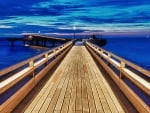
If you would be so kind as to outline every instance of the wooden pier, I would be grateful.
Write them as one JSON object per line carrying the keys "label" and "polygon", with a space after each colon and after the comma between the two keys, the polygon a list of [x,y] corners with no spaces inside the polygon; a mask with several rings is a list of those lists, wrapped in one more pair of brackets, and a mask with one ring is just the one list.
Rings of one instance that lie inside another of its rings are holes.
{"label": "wooden pier", "polygon": [[[0,86],[1,97],[6,98],[1,102],[0,113],[11,113],[9,112],[18,113],[132,113],[150,113],[149,103],[144,101],[130,86],[126,81],[127,79],[142,92],[145,98],[149,99],[150,93],[150,81],[149,83],[150,72],[143,69],[135,65],[92,44],[88,42],[85,43],[85,45],[73,45],[72,41],[61,46],[35,57],[22,62],[16,65],[1,71],[0,76],[2,79]],[[46,76],[46,79],[42,85],[40,85],[40,89],[34,93],[35,88]],[[15,92],[8,97],[7,93],[14,88]],[[61,62],[53,73],[51,71],[54,66],[58,64],[62,60]],[[16,85],[21,85],[17,90]],[[22,84],[23,81],[23,85],[18,84],[20,83]],[[118,72],[113,70],[118,70]],[[30,99],[27,97],[32,97]]]}
{"label": "wooden pier", "polygon": [[62,44],[66,43],[66,42],[70,41],[70,39],[62,38],[53,37],[40,35],[36,34],[27,34],[22,38],[7,38],[7,39],[10,43],[10,44],[12,47],[15,46],[15,42],[19,42],[18,41],[23,43],[23,45],[30,45],[34,46],[32,45],[36,46],[47,47],[48,44],[51,44],[52,47],[54,47],[57,41],[58,44],[58,42]]}

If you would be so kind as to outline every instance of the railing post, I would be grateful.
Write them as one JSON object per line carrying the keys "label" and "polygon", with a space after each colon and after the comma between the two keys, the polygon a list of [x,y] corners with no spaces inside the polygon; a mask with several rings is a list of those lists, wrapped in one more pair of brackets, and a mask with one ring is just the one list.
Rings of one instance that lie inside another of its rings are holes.
{"label": "railing post", "polygon": [[62,47],[58,47],[58,50],[62,49],[60,48]]}
{"label": "railing post", "polygon": [[46,66],[48,63],[48,53],[45,53],[46,62]]}
{"label": "railing post", "polygon": [[54,56],[54,60],[56,57],[56,50],[54,48],[53,52]]}
{"label": "railing post", "polygon": [[32,69],[32,77],[34,77],[34,61],[32,59],[29,63],[29,67],[33,68]]}
{"label": "railing post", "polygon": [[125,62],[121,61],[120,66],[120,79],[123,79],[124,77],[122,73],[123,69],[125,66]]}
{"label": "railing post", "polygon": [[100,51],[100,55],[101,59],[103,59],[103,55],[102,57],[104,51],[103,50],[102,48]]}
{"label": "railing post", "polygon": [[110,63],[111,55],[112,54],[108,53],[107,61],[107,65],[110,66]]}
{"label": "railing post", "polygon": [[55,55],[56,50],[54,48],[53,52]]}
{"label": "railing post", "polygon": [[29,62],[29,67],[32,67],[33,69],[34,65],[33,60]]}
{"label": "railing post", "polygon": [[104,51],[102,50],[100,52],[102,55]]}

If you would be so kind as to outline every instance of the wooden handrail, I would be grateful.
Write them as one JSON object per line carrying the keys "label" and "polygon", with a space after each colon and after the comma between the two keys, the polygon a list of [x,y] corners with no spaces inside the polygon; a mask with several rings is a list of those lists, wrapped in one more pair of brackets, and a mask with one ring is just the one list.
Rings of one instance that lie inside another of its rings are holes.
{"label": "wooden handrail", "polygon": [[[141,68],[138,66],[135,65],[136,64],[130,63],[130,62],[116,55],[112,54],[111,52],[106,51],[101,48],[101,50],[103,51],[103,53],[98,51],[99,50],[98,47],[92,44],[90,44],[89,42],[87,42],[87,45],[94,49],[96,52],[99,53],[103,58],[105,58],[107,61],[110,54],[111,57],[113,57],[118,60],[115,60],[113,58],[110,60],[110,58],[109,58],[109,63],[111,63],[113,66],[115,66],[117,69],[120,69],[121,68],[121,64],[124,63],[124,67],[123,67],[124,69],[122,69],[123,73],[126,75],[126,77],[133,81],[134,84],[138,85],[138,87],[140,87],[143,91],[146,92],[147,94],[150,95],[150,84],[149,81],[147,81],[144,79],[142,81],[144,81],[145,83],[142,84],[141,81],[137,80],[129,75],[129,73],[131,74],[131,72],[134,73],[134,72],[132,72],[132,70],[130,70],[125,67],[125,65],[131,66],[131,67],[137,71],[143,74],[144,75],[146,76],[149,77],[150,74],[150,72],[144,69],[143,70],[145,70],[145,72],[147,72],[146,74],[145,73],[143,73],[143,71],[141,71]],[[139,76],[138,78],[143,78]],[[139,68],[136,68],[136,67],[139,67]],[[129,72],[129,73],[126,73],[126,72]],[[120,61],[119,63],[118,61]],[[134,66],[136,66],[135,68]],[[140,70],[138,70],[140,68]],[[104,54],[107,53],[107,54]],[[104,52],[106,52],[104,53]],[[130,65],[131,64],[131,65]],[[132,67],[133,66],[133,67]],[[127,70],[128,70],[128,71]],[[129,71],[130,71],[130,72]],[[136,74],[136,73],[135,73]],[[133,75],[133,74],[132,74]],[[148,74],[148,75],[147,74]],[[146,84],[146,85],[145,85]]]}
{"label": "wooden handrail", "polygon": [[[3,80],[1,81],[0,86],[0,94],[2,94],[8,91],[10,91],[8,90],[17,84],[17,83],[21,81],[26,77],[31,76],[30,82],[29,80],[21,89],[26,89],[28,93],[29,91],[29,90],[37,84],[40,80],[49,70],[50,69],[60,60],[71,47],[73,43],[72,41],[69,42],[65,44],[48,51],[34,57],[28,59],[22,62],[10,67],[5,69],[1,71],[0,70],[0,75],[2,76],[7,75],[8,72],[9,74],[14,71],[16,72],[11,74],[13,75],[7,77]],[[23,90],[21,91],[19,91],[14,94],[2,103],[1,107],[0,108],[0,113],[6,111],[7,111],[7,107],[9,110],[9,104],[11,104],[9,112],[12,110],[12,105],[13,107],[14,108],[19,102],[14,102],[17,104],[10,103],[14,100],[20,100],[20,102],[23,98],[24,97],[19,97],[15,96],[18,95],[22,96],[18,93],[20,92],[21,93],[25,91]],[[43,68],[38,73],[34,73],[35,70],[42,66],[45,64]],[[31,88],[27,89],[27,87],[30,87],[30,86],[27,85],[29,84],[31,85]],[[50,60],[54,57],[55,57],[52,61]],[[24,96],[28,94],[26,93],[25,93]],[[22,66],[27,65],[24,67]],[[23,67],[20,69],[18,68]],[[58,55],[57,56],[57,57],[54,56]],[[54,51],[56,52],[51,52]]]}
{"label": "wooden handrail", "polygon": [[[29,61],[33,60],[33,61],[45,55],[47,52],[48,54],[54,51],[54,50],[56,50],[57,48],[62,48],[63,46],[66,45],[65,43],[64,45],[62,45],[55,48],[54,49],[47,51],[43,53],[35,56],[34,57],[30,58],[11,66],[1,70],[0,70],[0,76],[2,76],[8,73],[7,73],[12,71],[28,63]],[[70,42],[66,44],[69,44]],[[72,41],[71,41],[72,42]]]}
{"label": "wooden handrail", "polygon": [[[120,57],[108,51],[101,48],[96,45],[90,43],[91,47],[95,48],[97,51],[103,51],[103,53],[111,54],[111,56],[119,60],[119,61],[123,61],[124,62],[129,66],[130,66],[135,69],[142,73],[148,77],[150,77],[150,71],[147,70],[135,64]],[[89,44],[89,42],[86,43]]]}
{"label": "wooden handrail", "polygon": [[[142,100],[140,96],[139,96],[132,90],[129,85],[125,83],[124,79],[125,77],[131,81],[132,83],[147,95],[150,96],[150,84],[149,80],[150,75],[150,71],[144,69],[122,58],[95,45],[89,42],[87,42],[85,43],[87,47],[92,54],[98,61],[107,71],[110,75],[110,76],[129,100],[135,107],[139,112],[148,113],[150,112],[149,106]],[[120,73],[119,74],[114,71],[111,67],[111,65],[115,67]],[[132,69],[128,68],[129,65]],[[146,77],[147,79],[144,78]],[[142,73],[142,77],[141,75]]]}

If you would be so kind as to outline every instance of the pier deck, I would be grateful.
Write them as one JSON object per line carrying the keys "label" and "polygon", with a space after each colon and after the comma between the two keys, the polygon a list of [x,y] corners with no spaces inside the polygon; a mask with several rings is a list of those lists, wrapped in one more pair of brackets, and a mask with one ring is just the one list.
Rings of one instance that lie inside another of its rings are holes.
{"label": "pier deck", "polygon": [[119,101],[115,95],[112,90],[95,63],[93,59],[87,50],[84,46],[73,46],[72,48],[51,77],[37,95],[33,100],[28,106],[24,112],[25,113],[124,113],[124,111]]}

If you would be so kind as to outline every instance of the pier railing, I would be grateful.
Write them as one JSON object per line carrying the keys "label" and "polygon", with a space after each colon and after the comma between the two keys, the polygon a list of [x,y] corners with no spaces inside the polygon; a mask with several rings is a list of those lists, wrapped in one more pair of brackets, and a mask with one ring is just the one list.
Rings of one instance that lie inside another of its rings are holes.
{"label": "pier railing", "polygon": [[71,41],[67,43],[48,51],[34,57],[26,60],[10,67],[0,71],[0,106],[0,113],[11,112],[20,102],[36,85],[46,74],[56,63],[58,63],[69,50],[72,46],[73,41]]}
{"label": "pier railing", "polygon": [[138,112],[143,113],[150,113],[150,75],[150,71],[144,69],[128,61],[101,48],[91,43],[87,42],[86,41],[86,46],[91,53],[94,57],[103,67],[108,73],[113,80],[124,94],[137,110]]}

